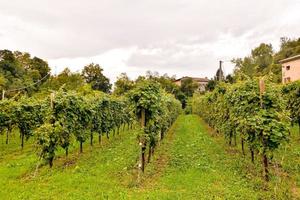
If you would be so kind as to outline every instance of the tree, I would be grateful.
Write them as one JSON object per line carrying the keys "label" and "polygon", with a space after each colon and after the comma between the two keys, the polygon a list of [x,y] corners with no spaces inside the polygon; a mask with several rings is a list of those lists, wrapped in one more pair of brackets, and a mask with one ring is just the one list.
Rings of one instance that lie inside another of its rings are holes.
{"label": "tree", "polygon": [[77,90],[82,87],[84,86],[84,81],[80,73],[72,73],[69,68],[65,68],[61,73],[56,76],[52,76],[47,80],[45,84],[44,83],[42,89],[54,90],[58,90],[62,87],[63,87],[67,90]]}
{"label": "tree", "polygon": [[216,85],[216,81],[212,79],[210,80],[209,80],[206,86],[206,90],[211,91],[213,91],[215,89]]}
{"label": "tree", "polygon": [[[33,57],[31,60],[30,65],[31,63],[31,70],[37,70],[39,73],[41,77],[42,78],[46,76],[50,71],[50,69],[47,62],[37,57]],[[43,81],[44,82],[46,79],[43,80]]]}
{"label": "tree", "polygon": [[254,62],[255,63],[256,71],[259,74],[257,75],[262,75],[266,73],[267,72],[269,72],[271,64],[273,63],[273,48],[271,44],[267,44],[263,43],[256,48],[251,51],[251,55]]}
{"label": "tree", "polygon": [[85,66],[82,72],[82,75],[86,83],[87,83],[91,84],[93,89],[102,91],[106,93],[109,93],[111,89],[112,85],[110,83],[108,78],[103,75],[103,69],[99,66],[101,65],[97,64],[92,63],[86,66]]}
{"label": "tree", "polygon": [[178,85],[175,84],[175,79],[176,81],[175,75],[170,77],[168,74],[164,74],[163,76],[160,76],[158,72],[154,72],[148,71],[146,72],[146,76],[140,76],[135,80],[135,84],[138,84],[145,81],[146,80],[150,80],[159,83],[162,88],[167,92],[174,95],[176,99],[177,99],[181,102],[182,106],[182,108],[185,108],[187,100],[187,96],[185,94]]}
{"label": "tree", "polygon": [[[47,62],[37,57],[31,58],[31,54],[17,51],[13,52],[9,50],[0,50],[0,89],[6,90],[6,97],[14,96],[17,92],[21,92],[26,93],[30,95],[39,90],[41,85],[47,80],[50,69]],[[25,87],[27,88],[19,91],[14,89],[24,88]]]}
{"label": "tree", "polygon": [[274,57],[275,61],[275,63],[279,63],[280,60],[290,57],[300,54],[300,38],[292,40],[292,39],[286,37],[282,37],[280,40],[281,44],[280,46],[280,50],[276,53]]}
{"label": "tree", "polygon": [[129,78],[126,73],[121,73],[119,77],[118,76],[116,83],[115,81],[115,86],[114,93],[117,95],[122,95],[126,93],[130,90],[133,89],[134,85],[134,82],[131,80]]}
{"label": "tree", "polygon": [[232,75],[230,74],[228,74],[225,79],[226,84],[227,83],[232,83],[230,84],[234,83],[234,79]]}
{"label": "tree", "polygon": [[[281,74],[278,74],[278,66],[274,65],[274,61],[273,54],[274,54],[273,49],[271,44],[267,44],[263,43],[251,51],[251,55],[244,58],[233,59],[233,63],[235,64],[235,68],[234,75],[236,79],[243,78],[246,76],[250,78],[251,78],[268,75],[268,76],[276,74],[274,75],[281,76]],[[276,81],[279,81],[280,77],[276,77]]]}
{"label": "tree", "polygon": [[193,94],[198,87],[198,84],[195,82],[194,82],[192,78],[185,78],[187,79],[183,79],[181,82],[181,85],[180,90],[188,97],[192,97],[193,95]]}

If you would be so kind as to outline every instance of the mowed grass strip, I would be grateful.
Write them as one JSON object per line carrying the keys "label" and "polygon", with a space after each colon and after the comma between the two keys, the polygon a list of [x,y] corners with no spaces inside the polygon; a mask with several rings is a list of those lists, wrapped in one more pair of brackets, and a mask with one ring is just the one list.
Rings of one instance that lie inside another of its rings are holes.
{"label": "mowed grass strip", "polygon": [[168,164],[164,172],[152,188],[145,188],[135,191],[132,199],[259,199],[259,191],[255,191],[251,185],[240,173],[236,166],[235,161],[230,160],[230,156],[226,155],[224,148],[214,140],[204,127],[204,125],[196,115],[187,115],[185,116],[180,116],[176,123],[174,134],[174,140],[170,147],[170,152]]}

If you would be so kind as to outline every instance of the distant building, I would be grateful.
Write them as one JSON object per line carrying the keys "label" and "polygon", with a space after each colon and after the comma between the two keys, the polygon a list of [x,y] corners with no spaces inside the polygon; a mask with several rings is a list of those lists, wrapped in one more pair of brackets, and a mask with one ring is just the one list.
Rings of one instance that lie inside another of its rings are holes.
{"label": "distant building", "polygon": [[208,85],[209,79],[207,77],[203,78],[189,77],[185,76],[181,78],[174,81],[176,85],[181,86],[182,81],[186,80],[186,79],[190,78],[199,85],[198,91],[203,92],[206,90],[206,88],[205,90],[207,83]]}
{"label": "distant building", "polygon": [[282,82],[285,83],[294,82],[292,81],[300,80],[300,54],[289,58],[284,59],[280,61],[279,61],[282,65]]}

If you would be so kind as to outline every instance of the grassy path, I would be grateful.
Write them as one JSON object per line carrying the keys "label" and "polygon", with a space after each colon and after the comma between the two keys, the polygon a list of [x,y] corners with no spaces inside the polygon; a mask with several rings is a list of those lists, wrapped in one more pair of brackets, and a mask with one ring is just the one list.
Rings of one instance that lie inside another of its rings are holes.
{"label": "grassy path", "polygon": [[197,116],[181,116],[176,122],[174,131],[175,138],[172,144],[169,144],[168,150],[170,154],[168,164],[162,176],[150,187],[138,190],[133,195],[134,199],[258,199],[258,192],[254,191],[253,187],[248,183],[246,179],[241,176],[234,163],[229,160],[222,146],[215,142],[212,137],[207,134],[207,132]]}

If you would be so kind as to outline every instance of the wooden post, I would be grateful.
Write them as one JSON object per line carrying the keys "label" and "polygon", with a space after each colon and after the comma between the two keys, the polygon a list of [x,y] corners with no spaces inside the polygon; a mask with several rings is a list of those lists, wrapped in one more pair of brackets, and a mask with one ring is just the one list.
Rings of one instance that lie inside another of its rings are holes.
{"label": "wooden post", "polygon": [[54,107],[54,102],[55,94],[53,91],[50,95],[50,106],[52,110]]}
{"label": "wooden post", "polygon": [[141,114],[141,127],[144,128],[145,124],[145,109],[142,109]]}
{"label": "wooden post", "polygon": [[5,96],[5,90],[2,90],[2,100],[4,100]]}
{"label": "wooden post", "polygon": [[[266,152],[263,152],[262,158],[263,168],[263,174],[266,181],[269,181],[269,177],[268,164],[268,156],[267,158]],[[264,107],[263,102],[263,95],[265,92],[265,83],[263,79],[260,79],[259,83],[260,95],[260,99],[261,109],[265,108]],[[265,142],[262,135],[262,142],[263,146],[265,146]]]}
{"label": "wooden post", "polygon": [[[146,147],[144,135],[141,139],[140,143],[142,144],[141,147],[141,168],[142,172],[144,172],[145,164],[145,153]],[[146,121],[145,117],[146,119],[145,113],[145,109],[142,109],[141,114],[141,127],[144,128],[145,126],[145,119]]]}
{"label": "wooden post", "polygon": [[[138,182],[140,182],[141,173],[143,173],[145,168],[145,152],[146,148],[144,136],[142,136],[142,138],[141,136],[139,140],[140,152],[141,150],[140,159],[139,167],[138,178]],[[144,128],[145,126],[145,117],[146,119],[145,113],[145,109],[142,109],[141,112],[141,128]]]}
{"label": "wooden post", "polygon": [[250,149],[251,155],[251,160],[254,165],[254,151],[251,147]]}
{"label": "wooden post", "polygon": [[262,96],[265,91],[265,84],[263,79],[260,79],[259,84],[260,94],[261,108],[263,108],[263,101]]}
{"label": "wooden post", "polygon": [[245,156],[244,143],[244,138],[241,138],[241,143],[243,156]]}

